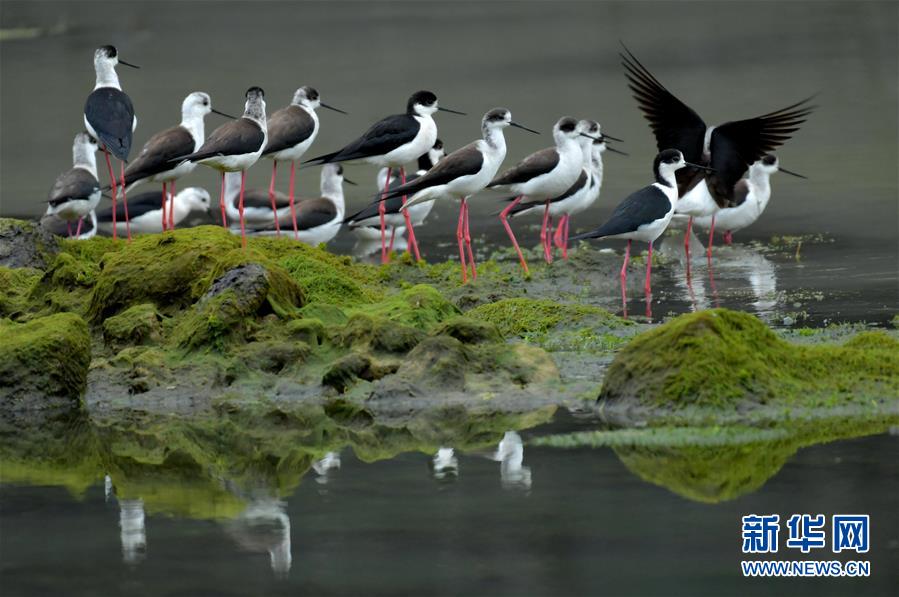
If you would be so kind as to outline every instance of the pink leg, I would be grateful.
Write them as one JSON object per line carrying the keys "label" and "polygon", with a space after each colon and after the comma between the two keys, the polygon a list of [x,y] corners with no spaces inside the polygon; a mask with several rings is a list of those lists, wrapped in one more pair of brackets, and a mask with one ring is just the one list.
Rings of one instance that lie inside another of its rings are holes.
{"label": "pink leg", "polygon": [[273,214],[274,222],[276,230],[276,235],[280,238],[280,227],[275,198],[275,188],[277,165],[277,160],[273,160],[272,174],[269,189],[269,196]]}
{"label": "pink leg", "polygon": [[627,272],[627,268],[629,261],[629,257],[631,245],[631,240],[629,239],[627,243],[624,262],[620,271],[620,277],[623,312],[623,316],[627,318],[627,301],[626,294]]}
{"label": "pink leg", "polygon": [[112,166],[108,151],[104,146],[104,152],[111,182],[112,206],[112,225],[113,239],[117,241],[117,215],[116,211],[117,195],[117,181]]}
{"label": "pink leg", "polygon": [[553,242],[556,248],[563,249],[564,223],[568,217],[565,213],[560,219],[559,224],[553,236]]}
{"label": "pink leg", "polygon": [[67,237],[70,238],[72,237],[72,231],[71,222],[68,220],[66,220],[67,228]]}
{"label": "pink leg", "polygon": [[731,245],[733,241],[733,238],[731,230],[727,230],[725,234],[725,242],[727,245]]}
{"label": "pink leg", "polygon": [[546,245],[545,250],[547,254],[548,259],[548,263],[552,263],[554,250],[553,245],[554,217],[550,216],[548,220],[547,233]]}
{"label": "pink leg", "polygon": [[457,228],[457,238],[460,256],[462,276],[462,283],[467,284],[467,270],[465,254],[464,233],[464,227],[465,205],[463,200],[460,206],[459,218]]}
{"label": "pink leg", "polygon": [[381,260],[382,264],[388,263],[389,259],[389,254],[387,249],[386,234],[386,224],[385,220],[386,208],[384,197],[389,190],[390,178],[392,169],[388,168],[386,180],[385,181],[384,194],[379,202],[378,210],[379,214],[381,234],[382,254]]}
{"label": "pink leg", "polygon": [[687,228],[684,241],[686,260],[686,274],[688,281],[691,277],[691,265],[690,242],[690,238],[692,234],[693,217],[691,215],[688,220]]}
{"label": "pink leg", "polygon": [[246,171],[241,171],[241,183],[238,208],[239,206],[240,229],[241,227],[242,245],[245,250],[247,244],[247,240],[245,230],[244,207],[245,181],[246,175]]}
{"label": "pink leg", "polygon": [[227,220],[225,202],[225,172],[222,172],[222,178],[220,199],[220,203],[222,222],[222,226],[226,228],[228,227]]}
{"label": "pink leg", "polygon": [[524,257],[509,223],[507,219],[508,215],[511,211],[521,200],[523,196],[518,196],[509,206],[500,213],[500,218],[506,231],[510,238],[516,251],[520,261],[520,263],[526,275],[529,275],[528,267]]}
{"label": "pink leg", "polygon": [[712,215],[709,235],[708,244],[706,252],[707,256],[707,259],[711,260],[712,256],[712,249],[714,236],[715,216],[716,215]]}
{"label": "pink leg", "polygon": [[81,217],[80,219],[79,217],[77,224],[75,234],[76,237],[80,236],[80,232],[82,225],[83,221],[83,217]]}
{"label": "pink leg", "polygon": [[289,184],[289,201],[295,240],[298,240],[298,232],[297,217],[295,205],[295,162],[291,162],[291,170]]}
{"label": "pink leg", "polygon": [[563,257],[566,261],[568,258],[568,241],[569,235],[570,215],[566,214],[564,220],[564,240],[562,249],[563,253]]}
{"label": "pink leg", "polygon": [[127,238],[129,242],[132,240],[130,228],[130,223],[125,186],[124,167],[124,162],[120,160],[120,170],[121,182],[120,186],[122,194],[122,198],[124,207],[124,211],[126,226]]}
{"label": "pink leg", "polygon": [[550,202],[546,200],[542,226],[540,235],[541,243],[543,247],[545,261],[551,264],[551,258],[548,247],[547,230],[549,222],[549,208]]}
{"label": "pink leg", "polygon": [[[407,229],[408,239],[415,258],[416,262],[421,260],[420,254],[411,219],[411,217],[408,210],[403,210],[404,218]],[[406,180],[405,171],[402,166],[400,169],[401,184],[405,184]],[[402,198],[403,205],[405,205],[408,197],[404,195]],[[409,249],[407,246],[407,252]]]}
{"label": "pink leg", "polygon": [[652,264],[653,248],[653,244],[651,241],[649,244],[649,251],[648,255],[647,262],[646,278],[644,288],[646,295],[651,295],[651,276]]}
{"label": "pink leg", "polygon": [[162,219],[161,223],[163,232],[167,231],[167,226],[166,211],[168,199],[167,192],[167,183],[163,181],[162,186],[162,190],[161,213]]}
{"label": "pink leg", "polygon": [[388,252],[391,253],[393,252],[395,240],[396,232],[396,227],[391,227],[391,234],[389,243],[388,248]]}
{"label": "pink leg", "polygon": [[468,256],[468,260],[471,267],[471,274],[473,279],[477,280],[477,271],[471,243],[469,215],[469,207],[467,203],[467,198],[462,198],[462,204],[465,212],[464,235]]}
{"label": "pink leg", "polygon": [[176,184],[173,180],[169,185],[169,208],[168,212],[169,218],[169,230],[175,230],[174,211],[174,200],[176,192]]}

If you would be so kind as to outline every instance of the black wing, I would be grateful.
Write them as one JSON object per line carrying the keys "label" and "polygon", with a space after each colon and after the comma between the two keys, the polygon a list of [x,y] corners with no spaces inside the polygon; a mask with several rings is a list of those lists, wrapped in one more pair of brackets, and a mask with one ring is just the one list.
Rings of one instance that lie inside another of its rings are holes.
{"label": "black wing", "polygon": [[[379,207],[380,201],[376,201],[363,209],[344,219],[344,223],[349,224],[371,218],[375,218],[379,217]],[[385,201],[385,214],[394,214],[400,212],[403,204],[402,196],[396,196]]]}
{"label": "black wing", "polygon": [[708,176],[710,192],[720,206],[732,205],[734,200],[734,186],[742,178],[749,166],[767,153],[772,151],[787,141],[812,112],[815,108],[807,103],[812,99],[808,98],[802,101],[782,109],[754,118],[729,122],[714,128],[710,140],[711,166],[716,171]]}
{"label": "black wing", "polygon": [[101,188],[98,181],[90,172],[82,168],[73,168],[59,176],[55,182],[49,193],[47,202],[51,205],[55,207],[69,200],[78,199],[86,200]]}
{"label": "black wing", "polygon": [[[703,154],[705,137],[707,126],[698,114],[668,91],[639,61],[630,51],[625,48],[626,55],[621,53],[622,64],[625,69],[629,87],[632,91],[640,109],[649,123],[657,142],[657,148],[660,152],[666,149],[677,149],[681,151],[688,162],[705,165]],[[681,196],[702,178],[701,171],[687,167],[675,172]]]}
{"label": "black wing", "polygon": [[132,133],[134,121],[134,110],[131,100],[128,95],[118,89],[110,87],[101,87],[93,91],[88,97],[85,104],[84,111],[87,121],[96,133],[102,145],[117,158],[123,161],[127,161],[132,143]]}
{"label": "black wing", "polygon": [[734,193],[732,205],[734,207],[741,205],[745,202],[748,196],[750,188],[749,187],[748,180],[744,178],[737,182],[734,188]]}
{"label": "black wing", "polygon": [[334,204],[331,200],[322,198],[302,200],[297,207],[297,221],[299,230],[306,230],[327,224],[333,220],[337,215],[337,211]]}
{"label": "black wing", "polygon": [[143,147],[139,155],[128,166],[125,171],[125,183],[129,184],[172,169],[173,167],[172,161],[194,151],[195,147],[195,140],[186,129],[180,126],[176,126],[153,135]]}
{"label": "black wing", "polygon": [[606,237],[635,231],[641,226],[665,217],[672,207],[668,198],[657,186],[650,185],[632,194],[622,201],[616,208],[608,221],[594,231],[575,236],[571,240]]}
{"label": "black wing", "polygon": [[413,116],[406,114],[397,114],[385,118],[375,123],[361,136],[357,139],[338,151],[305,161],[304,164],[318,164],[356,160],[386,154],[400,146],[412,141],[418,133],[420,125]]}
{"label": "black wing", "polygon": [[525,182],[553,170],[559,162],[559,154],[555,147],[551,147],[539,151],[532,154],[515,166],[505,171],[491,181],[487,186],[488,188],[503,185],[508,185]]}
{"label": "black wing", "polygon": [[[150,191],[128,196],[128,216],[132,219],[152,211],[161,209],[162,200],[163,196],[161,191]],[[112,222],[112,209],[110,205],[102,209],[96,211],[98,222]],[[125,215],[125,207],[122,201],[116,203],[116,218],[119,222],[124,221]]]}
{"label": "black wing", "polygon": [[405,195],[412,195],[424,189],[449,183],[457,178],[478,173],[483,165],[483,154],[478,148],[478,142],[473,142],[453,152],[441,160],[423,175],[388,192],[387,198]]}
{"label": "black wing", "polygon": [[174,161],[188,160],[193,161],[199,161],[210,157],[224,155],[240,155],[258,151],[265,141],[265,135],[259,124],[252,120],[243,117],[226,123],[214,130],[197,152],[177,157]]}
{"label": "black wing", "polygon": [[[244,197],[244,207],[271,209],[272,204],[269,195],[268,190],[260,189],[245,190]],[[275,191],[275,202],[276,210],[285,207],[289,207],[289,196],[279,191]],[[295,205],[299,203],[295,198]]]}
{"label": "black wing", "polygon": [[293,147],[301,143],[310,137],[315,129],[315,122],[307,111],[297,106],[292,105],[275,112],[267,121],[268,135],[268,143],[262,155],[265,155]]}

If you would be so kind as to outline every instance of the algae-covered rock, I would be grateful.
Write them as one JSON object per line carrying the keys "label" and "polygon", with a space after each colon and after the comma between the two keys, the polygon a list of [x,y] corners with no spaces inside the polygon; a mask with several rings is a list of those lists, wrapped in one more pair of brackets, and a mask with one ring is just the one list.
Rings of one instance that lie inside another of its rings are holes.
{"label": "algae-covered rock", "polygon": [[77,402],[85,388],[88,368],[91,360],[91,344],[87,326],[83,319],[77,315],[63,313],[35,319],[26,323],[14,323],[7,320],[0,320],[0,336],[3,340],[0,344],[0,397],[4,409],[20,407],[43,407],[55,397]]}
{"label": "algae-covered rock", "polygon": [[621,402],[642,406],[672,408],[691,406],[729,409],[769,403],[791,405],[832,405],[853,401],[892,398],[899,394],[899,352],[896,341],[885,336],[861,337],[842,346],[826,345],[795,345],[780,339],[753,315],[723,309],[715,309],[680,316],[634,339],[620,351],[608,370],[600,396],[600,401],[610,404]]}
{"label": "algae-covered rock", "polygon": [[257,263],[240,264],[214,280],[208,291],[187,314],[182,317],[174,333],[175,342],[181,347],[195,349],[207,346],[222,351],[228,339],[246,337],[255,316],[273,313],[285,317],[290,316],[295,307],[301,306],[302,294],[292,280],[275,266],[268,269]]}
{"label": "algae-covered rock", "polygon": [[0,218],[0,266],[12,268],[29,268],[44,269],[52,257],[58,250],[58,244],[55,237],[35,223],[7,218]]}
{"label": "algae-covered rock", "polygon": [[6,317],[18,320],[27,314],[29,310],[30,298],[32,291],[41,278],[42,274],[39,270],[27,267],[19,268],[12,268],[0,266],[0,318]]}
{"label": "algae-covered rock", "polygon": [[397,368],[397,364],[383,363],[373,359],[367,355],[356,352],[352,352],[334,361],[325,373],[322,379],[322,385],[331,387],[342,393],[354,385],[358,380],[374,381],[395,372]]}
{"label": "algae-covered rock", "polygon": [[103,321],[103,332],[105,341],[109,344],[122,346],[131,344],[136,345],[157,342],[161,339],[161,324],[162,318],[152,303],[145,303],[127,309],[121,313]]}

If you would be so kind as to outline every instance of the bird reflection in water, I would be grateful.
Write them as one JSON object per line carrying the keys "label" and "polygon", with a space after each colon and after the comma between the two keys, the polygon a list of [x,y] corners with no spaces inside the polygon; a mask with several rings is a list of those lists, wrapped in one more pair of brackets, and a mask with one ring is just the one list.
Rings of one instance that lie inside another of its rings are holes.
{"label": "bird reflection in water", "polygon": [[[361,260],[371,257],[376,254],[380,255],[381,249],[381,243],[380,228],[374,227],[360,227],[352,229],[352,235],[357,239],[351,251],[354,257]],[[405,227],[390,228],[387,232],[388,237],[393,239],[393,246],[392,250],[396,255],[406,251],[408,246],[408,242],[405,236]]]}
{"label": "bird reflection in water", "polygon": [[270,497],[254,498],[245,511],[234,520],[227,523],[228,532],[242,549],[252,552],[261,553],[266,552],[270,555],[271,568],[278,577],[286,577],[290,570],[292,562],[290,521],[286,511],[286,502]]}
{"label": "bird reflection in water", "polygon": [[[323,457],[315,462],[312,466],[313,471],[316,473],[316,482],[323,485],[328,483],[329,478],[329,472],[336,469],[339,469],[341,465],[341,461],[339,453],[335,452],[327,452]],[[380,243],[377,248],[380,250]]]}
{"label": "bird reflection in water", "polygon": [[[733,301],[738,308],[751,308],[761,320],[772,322],[778,304],[777,275],[774,263],[765,256],[761,250],[753,246],[733,244],[720,248],[715,269],[708,267],[708,276],[692,276],[688,273],[685,261],[676,257],[682,254],[679,241],[668,235],[660,247],[661,251],[672,258],[675,284],[686,301],[690,302],[693,312],[720,306],[722,301]],[[718,285],[723,285],[720,298]],[[744,295],[748,287],[751,296]]]}
{"label": "bird reflection in water", "polygon": [[[147,545],[144,503],[141,498],[134,499],[117,499],[119,510],[119,522],[123,561],[127,564],[137,564],[145,558]],[[111,476],[107,474],[104,479],[104,494],[106,503],[116,496],[116,491]]]}
{"label": "bird reflection in water", "polygon": [[459,473],[459,466],[457,458],[452,447],[440,447],[432,459],[431,466],[433,477],[437,480],[453,480],[457,478]]}
{"label": "bird reflection in water", "polygon": [[501,463],[500,468],[501,482],[503,489],[520,489],[527,490],[531,488],[532,482],[531,469],[523,465],[523,443],[519,434],[514,431],[507,431],[501,441],[492,459]]}

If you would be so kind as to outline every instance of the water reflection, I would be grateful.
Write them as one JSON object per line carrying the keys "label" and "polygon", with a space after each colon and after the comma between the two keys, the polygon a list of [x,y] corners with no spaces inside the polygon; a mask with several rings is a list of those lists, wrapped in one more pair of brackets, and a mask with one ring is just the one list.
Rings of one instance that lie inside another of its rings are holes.
{"label": "water reflection", "polygon": [[143,499],[127,499],[119,500],[120,515],[119,521],[123,560],[128,564],[136,564],[145,558],[147,545],[145,516]]}
{"label": "water reflection", "polygon": [[458,460],[452,447],[441,447],[433,457],[431,461],[431,465],[433,477],[438,480],[451,480],[457,478],[459,473],[459,465]]}
{"label": "water reflection", "polygon": [[[679,292],[681,299],[690,304],[691,310],[696,311],[723,306],[737,306],[748,305],[762,320],[771,323],[778,307],[778,278],[776,266],[760,249],[754,246],[735,244],[720,247],[716,250],[714,264],[710,264],[701,250],[691,259],[692,265],[687,262],[679,236],[666,235],[658,249],[671,260],[670,269],[675,289]],[[691,242],[701,246],[695,236]]]}
{"label": "water reflection", "polygon": [[233,521],[227,523],[226,527],[229,534],[242,549],[250,552],[269,553],[271,568],[278,577],[286,577],[291,568],[292,560],[290,519],[286,512],[287,503],[271,497],[255,498],[245,510]]}
{"label": "water reflection", "polygon": [[328,483],[330,470],[339,470],[341,465],[341,460],[338,452],[327,452],[325,456],[315,462],[312,466],[312,468],[316,475],[315,479],[317,483],[324,485]]}
{"label": "water reflection", "polygon": [[[351,254],[356,258],[361,260],[377,254],[380,260],[381,244],[380,228],[372,227],[360,227],[352,229],[351,234],[356,240],[351,250]],[[401,226],[396,228],[389,228],[386,232],[388,244],[393,238],[393,250],[396,255],[405,252],[408,247],[408,242],[405,234],[406,228]]]}
{"label": "water reflection", "polygon": [[494,454],[493,459],[500,462],[501,485],[506,489],[520,489],[527,490],[531,488],[532,482],[531,469],[523,464],[524,449],[522,439],[516,431],[507,431]]}

